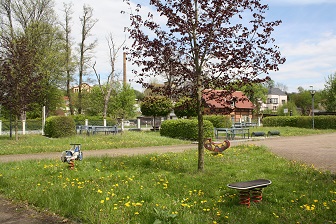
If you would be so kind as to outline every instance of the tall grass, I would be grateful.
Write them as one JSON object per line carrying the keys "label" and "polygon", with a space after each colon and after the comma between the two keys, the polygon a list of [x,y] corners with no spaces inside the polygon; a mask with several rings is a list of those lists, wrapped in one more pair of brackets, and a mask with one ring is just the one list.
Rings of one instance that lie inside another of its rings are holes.
{"label": "tall grass", "polygon": [[[74,170],[69,170],[66,163],[62,163],[58,160],[28,161],[2,164],[0,168],[0,193],[12,198],[22,201],[26,201],[39,207],[59,214],[82,223],[213,223],[336,223],[336,185],[335,176],[329,173],[322,173],[309,166],[293,161],[288,161],[272,154],[265,148],[250,144],[229,148],[222,154],[214,155],[207,151],[205,158],[205,172],[197,172],[197,152],[192,150],[181,153],[154,154],[130,157],[105,158],[90,158],[76,163]],[[263,201],[259,203],[252,203],[250,208],[240,205],[236,190],[225,187],[228,183],[253,179],[264,178],[272,180],[272,184],[263,190]]]}

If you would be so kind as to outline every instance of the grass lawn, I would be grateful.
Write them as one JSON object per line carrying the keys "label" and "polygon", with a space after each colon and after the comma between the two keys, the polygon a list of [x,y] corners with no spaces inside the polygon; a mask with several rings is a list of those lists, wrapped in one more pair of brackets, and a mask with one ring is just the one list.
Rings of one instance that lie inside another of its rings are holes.
{"label": "grass lawn", "polygon": [[57,138],[49,138],[39,135],[28,135],[20,136],[18,141],[12,140],[7,136],[0,136],[0,155],[19,154],[24,154],[48,152],[61,152],[70,149],[70,143],[80,143],[82,146],[82,150],[114,149],[117,148],[127,148],[151,146],[173,145],[190,143],[190,141],[186,141],[164,137],[160,136],[159,132],[124,132],[123,134],[109,135],[100,134],[88,136],[84,134],[70,137],[55,139]]}
{"label": "grass lawn", "polygon": [[[29,161],[1,164],[0,171],[0,193],[16,200],[25,201],[42,209],[48,210],[82,223],[213,223],[336,223],[336,184],[335,175],[320,172],[311,167],[295,162],[285,160],[272,154],[265,148],[251,144],[229,148],[222,154],[214,155],[207,151],[205,157],[205,172],[197,172],[197,152],[190,150],[183,153],[170,153],[159,155],[155,154],[130,157],[105,158],[89,158],[76,163],[75,170],[69,170],[66,163],[62,163],[58,160]],[[252,203],[250,209],[239,204],[239,198],[236,190],[225,187],[229,183],[259,178],[271,179],[273,183],[263,191],[263,201],[259,203]]]}
{"label": "grass lawn", "polygon": [[[58,160],[25,161],[0,164],[0,194],[12,199],[28,202],[41,209],[55,213],[81,223],[173,223],[203,223],[302,223],[336,223],[336,178],[334,174],[319,171],[298,162],[285,160],[269,152],[267,148],[256,146],[251,143],[229,148],[223,154],[215,155],[206,150],[204,172],[197,172],[197,151],[191,150],[181,153],[154,154],[129,157],[120,157],[86,158],[82,161],[77,161],[74,170],[69,170],[67,164]],[[106,135],[88,136],[84,135],[60,139],[51,139],[40,136],[21,136],[17,142],[2,136],[0,140],[0,154],[32,153],[41,152],[60,152],[69,148],[69,143],[82,143],[82,150],[108,149],[128,147],[159,145],[185,144],[191,142],[161,137],[158,133],[148,132],[127,132],[122,135]],[[270,179],[273,183],[263,191],[263,199],[261,203],[252,203],[250,208],[239,204],[238,191],[226,187],[229,183],[260,178]],[[282,136],[317,134],[332,132],[330,130],[314,130],[290,128],[251,128],[251,132],[258,131],[279,130]]]}

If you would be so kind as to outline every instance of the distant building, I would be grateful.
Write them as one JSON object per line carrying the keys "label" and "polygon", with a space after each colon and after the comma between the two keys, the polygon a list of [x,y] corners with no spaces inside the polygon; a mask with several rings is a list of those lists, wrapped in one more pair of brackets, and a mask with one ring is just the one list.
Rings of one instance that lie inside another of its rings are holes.
{"label": "distant building", "polygon": [[[91,92],[91,87],[90,85],[86,83],[82,83],[82,92],[86,91],[87,92]],[[72,88],[72,92],[74,93],[78,93],[79,91],[79,85],[77,86],[73,86]]]}
{"label": "distant building", "polygon": [[278,88],[270,88],[268,92],[266,103],[263,103],[261,107],[261,109],[262,111],[268,109],[273,111],[277,111],[278,108],[287,103],[287,94],[283,91]]}
{"label": "distant building", "polygon": [[232,93],[232,98],[226,97],[221,96],[224,90],[210,90],[212,91],[207,91],[203,94],[203,98],[205,101],[206,105],[204,109],[204,113],[209,115],[214,114],[230,115],[232,122],[251,122],[253,114],[254,104],[246,97],[242,91],[236,91]]}

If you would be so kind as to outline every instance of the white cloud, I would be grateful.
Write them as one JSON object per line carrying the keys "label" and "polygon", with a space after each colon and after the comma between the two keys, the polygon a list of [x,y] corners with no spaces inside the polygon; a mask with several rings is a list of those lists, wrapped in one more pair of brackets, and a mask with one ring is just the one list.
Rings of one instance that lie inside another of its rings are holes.
{"label": "white cloud", "polygon": [[280,45],[281,52],[285,56],[287,60],[285,64],[280,66],[280,71],[271,74],[272,79],[273,79],[288,86],[290,92],[296,91],[299,86],[303,87],[308,89],[311,84],[317,89],[323,89],[324,87],[326,77],[336,71],[336,49],[336,36],[326,32],[315,39],[308,39],[299,43],[289,42]]}

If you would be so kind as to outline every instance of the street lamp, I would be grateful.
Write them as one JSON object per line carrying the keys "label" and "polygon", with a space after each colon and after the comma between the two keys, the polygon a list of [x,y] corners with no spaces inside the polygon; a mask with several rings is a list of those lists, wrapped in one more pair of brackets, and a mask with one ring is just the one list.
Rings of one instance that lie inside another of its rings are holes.
{"label": "street lamp", "polygon": [[314,130],[314,96],[316,92],[313,88],[313,86],[310,86],[311,89],[310,92],[312,96],[312,127]]}

